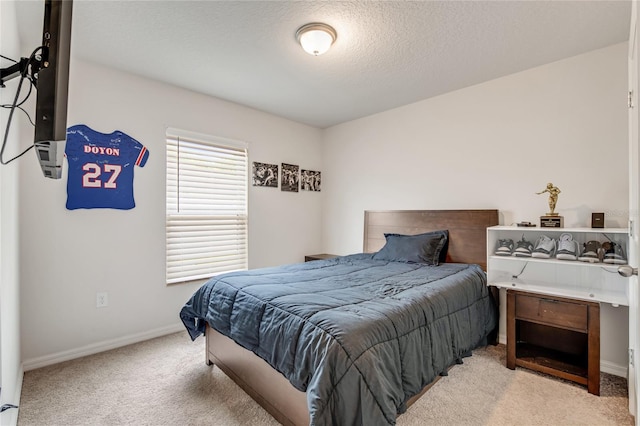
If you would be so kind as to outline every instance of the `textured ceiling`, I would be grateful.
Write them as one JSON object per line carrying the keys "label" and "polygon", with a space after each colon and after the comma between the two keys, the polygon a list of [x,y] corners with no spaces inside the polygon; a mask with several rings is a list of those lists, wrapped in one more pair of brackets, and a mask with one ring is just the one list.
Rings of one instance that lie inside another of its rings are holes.
{"label": "textured ceiling", "polygon": [[[356,1],[76,1],[74,5],[72,52],[79,57],[265,111],[299,122],[322,128],[390,109],[554,61],[627,40],[631,7],[629,1]],[[295,32],[301,25],[316,21],[330,24],[338,31],[338,40],[326,55],[314,57],[304,52],[295,40]],[[38,43],[41,36],[43,2],[23,0],[16,2],[17,19],[25,56]]]}

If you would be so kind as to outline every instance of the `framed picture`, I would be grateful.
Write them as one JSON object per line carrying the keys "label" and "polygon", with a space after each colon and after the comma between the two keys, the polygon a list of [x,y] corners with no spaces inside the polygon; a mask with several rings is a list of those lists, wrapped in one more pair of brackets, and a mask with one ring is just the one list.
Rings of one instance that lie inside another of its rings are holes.
{"label": "framed picture", "polygon": [[281,187],[281,191],[298,192],[299,184],[299,166],[295,165],[288,164],[282,163]]}
{"label": "framed picture", "polygon": [[321,171],[301,170],[300,185],[302,190],[320,192],[321,190]]}
{"label": "framed picture", "polygon": [[257,162],[253,162],[252,172],[253,186],[257,186],[272,187],[277,188],[278,184],[278,164],[270,164]]}

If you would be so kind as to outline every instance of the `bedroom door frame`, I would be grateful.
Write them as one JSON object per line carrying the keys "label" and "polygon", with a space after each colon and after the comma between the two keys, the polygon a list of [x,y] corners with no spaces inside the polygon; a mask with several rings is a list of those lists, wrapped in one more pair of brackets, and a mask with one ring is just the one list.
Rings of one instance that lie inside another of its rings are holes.
{"label": "bedroom door frame", "polygon": [[[628,82],[629,96],[628,100],[629,122],[629,234],[628,260],[629,265],[636,269],[640,264],[640,176],[639,167],[640,163],[639,134],[640,109],[638,103],[639,74],[638,69],[638,35],[637,31],[638,13],[637,1],[633,0],[632,5],[628,57]],[[635,424],[638,425],[638,408],[640,404],[640,394],[637,387],[640,382],[640,369],[637,364],[638,360],[640,337],[638,330],[638,307],[640,303],[640,293],[638,289],[638,275],[632,275],[629,279],[629,370],[628,375],[629,409],[630,413],[635,416]]]}

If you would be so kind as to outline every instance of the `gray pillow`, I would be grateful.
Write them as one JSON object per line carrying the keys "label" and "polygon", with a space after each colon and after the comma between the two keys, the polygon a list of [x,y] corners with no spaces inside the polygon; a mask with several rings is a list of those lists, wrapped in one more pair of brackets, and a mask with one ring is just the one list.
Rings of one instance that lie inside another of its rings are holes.
{"label": "gray pillow", "polygon": [[440,263],[444,263],[446,256],[446,250],[443,250],[448,241],[448,231],[442,230],[415,235],[385,234],[386,242],[385,246],[373,256],[373,260],[379,260],[394,261],[412,263],[421,263],[436,266]]}

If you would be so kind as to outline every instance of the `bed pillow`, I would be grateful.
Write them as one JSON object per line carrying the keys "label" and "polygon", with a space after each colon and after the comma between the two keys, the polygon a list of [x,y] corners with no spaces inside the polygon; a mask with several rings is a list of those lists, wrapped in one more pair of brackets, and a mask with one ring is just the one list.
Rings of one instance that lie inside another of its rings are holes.
{"label": "bed pillow", "polygon": [[445,242],[440,252],[439,261],[439,263],[446,263],[446,260],[448,251],[448,247],[449,243],[448,241],[449,235],[448,230],[441,230],[437,231],[433,231],[435,232],[439,232],[444,234],[445,238]]}
{"label": "bed pillow", "polygon": [[436,266],[440,263],[444,263],[446,256],[445,246],[448,241],[448,231],[441,230],[415,235],[385,234],[386,242],[384,247],[373,256],[373,260],[379,260],[394,261],[412,263],[421,263]]}
{"label": "bed pillow", "polygon": [[[449,242],[448,241],[449,235],[448,230],[437,230],[435,231],[431,231],[426,233],[420,234],[422,236],[437,235],[441,234],[444,235],[445,241],[440,253],[438,261],[439,264],[446,263]],[[385,236],[386,238],[386,233]]]}

